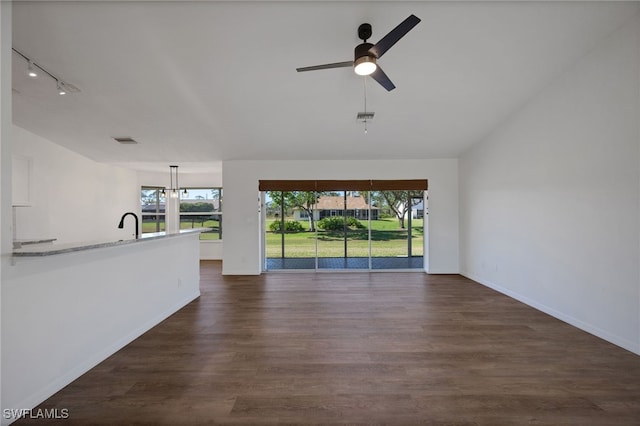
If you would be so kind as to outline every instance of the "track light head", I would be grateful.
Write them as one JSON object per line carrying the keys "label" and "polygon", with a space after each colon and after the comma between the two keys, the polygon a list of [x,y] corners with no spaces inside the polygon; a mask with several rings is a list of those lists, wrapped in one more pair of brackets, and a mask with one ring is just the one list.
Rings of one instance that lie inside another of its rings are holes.
{"label": "track light head", "polygon": [[67,92],[64,86],[64,83],[58,80],[57,82],[57,86],[58,94],[61,95],[66,95],[67,93]]}
{"label": "track light head", "polygon": [[33,63],[30,59],[28,62],[28,70],[27,70],[29,77],[34,78],[36,78],[38,75],[33,66]]}
{"label": "track light head", "polygon": [[69,93],[75,93],[80,92],[80,89],[70,83],[66,83],[59,77],[50,72],[41,65],[34,61],[32,59],[16,49],[12,47],[12,52],[21,57],[27,62],[27,73],[30,78],[36,78],[43,74],[45,77],[49,77],[56,82],[58,95],[65,95]]}

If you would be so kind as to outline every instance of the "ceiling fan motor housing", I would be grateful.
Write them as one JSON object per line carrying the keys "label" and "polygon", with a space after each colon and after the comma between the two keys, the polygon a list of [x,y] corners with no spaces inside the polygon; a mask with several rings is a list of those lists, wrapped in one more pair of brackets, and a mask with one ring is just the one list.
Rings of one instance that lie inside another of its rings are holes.
{"label": "ceiling fan motor housing", "polygon": [[355,47],[354,54],[354,60],[356,60],[361,57],[365,56],[369,56],[375,58],[375,57],[369,50],[373,45],[374,44],[364,42]]}

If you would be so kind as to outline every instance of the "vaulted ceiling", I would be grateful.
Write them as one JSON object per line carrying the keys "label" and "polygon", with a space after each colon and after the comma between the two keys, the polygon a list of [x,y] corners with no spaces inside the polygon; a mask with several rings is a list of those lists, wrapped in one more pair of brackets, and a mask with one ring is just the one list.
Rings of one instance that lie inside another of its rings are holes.
{"label": "vaulted ceiling", "polygon": [[[152,2],[15,2],[13,6],[13,46],[55,75],[79,88],[81,92],[59,97],[53,79],[26,77],[26,61],[13,54],[13,109],[14,123],[94,160],[139,168],[165,168],[168,163],[181,163],[205,170],[208,164],[234,159],[388,159],[456,157],[507,119],[541,89],[639,10],[636,2],[303,2]],[[296,67],[351,60],[357,43],[357,27],[366,21],[373,26],[373,44],[412,13],[423,21],[378,61],[397,87],[391,93],[347,68],[297,73]],[[365,86],[367,110],[376,112],[366,134],[355,114],[364,110]],[[113,136],[132,136],[138,145],[119,145]]]}

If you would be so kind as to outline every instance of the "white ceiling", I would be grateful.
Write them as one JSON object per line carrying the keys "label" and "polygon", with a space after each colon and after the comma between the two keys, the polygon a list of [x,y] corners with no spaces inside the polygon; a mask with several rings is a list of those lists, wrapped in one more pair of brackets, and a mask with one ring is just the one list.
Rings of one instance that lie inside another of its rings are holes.
{"label": "white ceiling", "polygon": [[[230,159],[388,159],[455,157],[492,131],[554,78],[640,10],[637,2],[266,2],[19,2],[13,4],[13,45],[54,74],[80,88],[82,92],[63,96],[56,95],[54,81],[44,77],[33,80],[25,76],[26,62],[13,54],[14,123],[94,160],[148,170],[165,170],[168,163],[187,164],[198,171]],[[413,12],[423,21],[378,61],[398,88],[388,93],[372,80],[367,81],[367,106],[376,113],[366,136],[355,114],[363,110],[364,80],[348,68],[299,73],[294,68],[352,59],[352,50],[359,42],[355,31],[363,21],[373,24],[373,44]],[[112,136],[131,136],[141,143],[133,146],[117,145]]]}

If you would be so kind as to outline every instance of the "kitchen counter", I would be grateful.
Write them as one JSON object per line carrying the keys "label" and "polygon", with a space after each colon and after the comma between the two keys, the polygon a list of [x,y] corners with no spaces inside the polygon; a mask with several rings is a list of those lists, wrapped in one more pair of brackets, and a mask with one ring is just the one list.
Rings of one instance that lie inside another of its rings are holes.
{"label": "kitchen counter", "polygon": [[186,234],[203,232],[206,228],[181,229],[179,233],[168,233],[164,232],[148,233],[142,234],[139,239],[132,239],[112,241],[91,241],[64,243],[59,244],[51,241],[44,241],[41,243],[32,243],[25,247],[18,248],[13,250],[13,256],[22,257],[32,257],[47,256],[75,252],[93,249],[133,244],[165,238],[174,237]]}
{"label": "kitchen counter", "polygon": [[2,406],[32,408],[142,334],[198,297],[200,293],[200,253],[199,228],[172,234],[149,234],[138,240],[85,242],[76,244],[52,243],[28,245],[16,250],[10,261],[4,264],[2,270]]}

